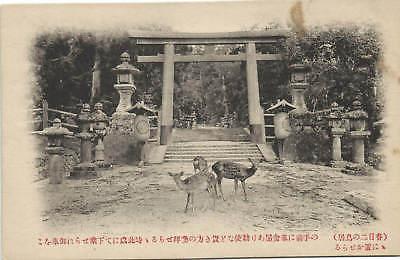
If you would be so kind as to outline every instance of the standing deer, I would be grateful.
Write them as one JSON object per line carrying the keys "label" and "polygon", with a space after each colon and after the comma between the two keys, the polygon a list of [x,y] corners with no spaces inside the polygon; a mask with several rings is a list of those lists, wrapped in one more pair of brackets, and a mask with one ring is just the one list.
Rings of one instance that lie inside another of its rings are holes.
{"label": "standing deer", "polygon": [[225,200],[222,190],[221,183],[223,178],[232,179],[234,180],[234,191],[236,196],[238,184],[239,179],[243,189],[245,201],[247,201],[246,187],[245,183],[246,179],[254,175],[257,169],[256,165],[250,157],[248,159],[252,165],[251,167],[247,167],[239,163],[228,161],[218,161],[212,165],[212,169],[217,176],[217,180],[220,192],[223,200]]}
{"label": "standing deer", "polygon": [[[187,196],[186,204],[184,212],[186,213],[188,208],[189,203],[191,200],[192,208],[194,212],[194,203],[193,201],[194,193],[208,191],[211,195],[213,199],[213,204],[215,208],[215,200],[217,192],[216,185],[216,180],[214,176],[207,171],[203,171],[195,174],[184,179],[182,179],[183,172],[177,173],[173,173],[169,172],[168,174],[172,177],[176,184],[178,188],[185,192]],[[214,190],[215,194],[212,191]]]}

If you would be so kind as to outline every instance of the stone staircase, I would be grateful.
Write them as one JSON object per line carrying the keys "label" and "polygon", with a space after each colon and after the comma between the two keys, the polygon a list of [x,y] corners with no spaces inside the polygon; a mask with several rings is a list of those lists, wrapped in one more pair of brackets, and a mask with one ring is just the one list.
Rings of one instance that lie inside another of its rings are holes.
{"label": "stone staircase", "polygon": [[210,162],[214,162],[218,160],[248,161],[247,158],[251,158],[256,161],[260,161],[263,157],[259,149],[256,144],[250,142],[247,133],[241,128],[201,128],[197,129],[174,129],[173,136],[173,143],[168,146],[164,160],[166,162],[191,162],[195,156],[203,156]]}

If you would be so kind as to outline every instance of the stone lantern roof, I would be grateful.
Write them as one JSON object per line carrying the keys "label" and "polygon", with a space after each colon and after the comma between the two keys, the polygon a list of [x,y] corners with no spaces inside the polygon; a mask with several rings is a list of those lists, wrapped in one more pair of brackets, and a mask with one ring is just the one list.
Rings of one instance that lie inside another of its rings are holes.
{"label": "stone lantern roof", "polygon": [[141,71],[134,66],[129,63],[131,59],[131,58],[129,54],[130,53],[124,52],[120,55],[120,58],[121,64],[117,65],[116,67],[112,69],[113,72],[117,74],[130,73],[134,74],[139,74]]}
{"label": "stone lantern roof", "polygon": [[48,136],[60,136],[69,135],[73,135],[73,133],[66,128],[61,126],[63,125],[62,124],[60,119],[56,118],[53,122],[53,126],[46,128],[42,131],[42,134]]}
{"label": "stone lantern roof", "polygon": [[362,109],[362,103],[358,100],[354,100],[352,104],[352,110],[346,113],[346,118],[353,119],[367,119],[369,114]]}
{"label": "stone lantern roof", "polygon": [[100,103],[96,103],[94,106],[94,111],[91,116],[91,119],[96,122],[107,122],[109,121],[109,117],[102,111],[103,109],[103,105]]}
{"label": "stone lantern roof", "polygon": [[311,67],[309,65],[300,63],[296,63],[289,65],[289,70],[292,71],[305,71],[307,72],[311,70]]}

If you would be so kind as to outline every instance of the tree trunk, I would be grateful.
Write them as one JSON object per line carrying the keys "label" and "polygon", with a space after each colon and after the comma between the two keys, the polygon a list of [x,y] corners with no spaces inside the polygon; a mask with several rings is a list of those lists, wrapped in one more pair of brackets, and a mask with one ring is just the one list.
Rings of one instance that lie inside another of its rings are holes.
{"label": "tree trunk", "polygon": [[94,104],[93,103],[96,97],[100,96],[100,81],[101,77],[100,64],[100,57],[97,51],[96,51],[94,64],[92,70],[92,81],[91,92],[90,103]]}

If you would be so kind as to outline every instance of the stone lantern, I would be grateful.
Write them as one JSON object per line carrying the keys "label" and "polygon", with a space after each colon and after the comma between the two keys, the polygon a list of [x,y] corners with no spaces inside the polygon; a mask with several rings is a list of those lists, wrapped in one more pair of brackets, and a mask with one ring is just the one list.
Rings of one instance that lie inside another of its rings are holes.
{"label": "stone lantern", "polygon": [[49,184],[61,184],[65,175],[64,162],[64,155],[63,140],[66,135],[70,135],[74,134],[66,128],[62,127],[61,120],[57,118],[53,121],[53,126],[43,130],[43,134],[48,137],[48,145],[46,149],[49,156],[48,168],[49,176]]}
{"label": "stone lantern", "polygon": [[134,128],[134,136],[138,143],[138,148],[140,152],[139,166],[143,166],[148,160],[149,152],[149,147],[148,143],[150,136],[150,125],[148,117],[150,115],[155,115],[156,111],[148,107],[142,102],[137,103],[127,111],[136,115],[136,116],[133,122]]}
{"label": "stone lantern", "polygon": [[96,170],[96,165],[92,163],[92,138],[95,136],[91,132],[92,116],[91,118],[90,108],[89,104],[83,104],[80,114],[78,116],[78,122],[80,129],[80,133],[76,136],[81,140],[80,153],[80,163],[73,168],[70,175],[71,178],[90,177],[97,177]]}
{"label": "stone lantern", "polygon": [[342,112],[337,103],[333,102],[331,106],[331,111],[329,115],[328,116],[328,126],[329,126],[332,139],[331,156],[332,156],[330,164],[333,167],[342,167],[345,165],[343,159],[342,161],[341,144],[341,139],[342,137],[345,133],[344,122]]}
{"label": "stone lantern", "polygon": [[130,64],[130,56],[127,52],[123,52],[120,57],[121,63],[112,70],[116,75],[116,82],[113,87],[118,91],[120,98],[119,103],[116,109],[116,113],[125,113],[127,109],[131,107],[131,98],[136,88],[134,84],[134,76],[139,74],[141,72],[137,68]]}
{"label": "stone lantern", "polygon": [[297,107],[296,108],[295,112],[301,113],[307,111],[304,94],[306,89],[309,87],[308,78],[307,80],[307,75],[310,70],[310,67],[306,65],[302,64],[293,64],[289,66],[290,76],[290,80],[289,87],[291,92],[292,100],[292,104]]}
{"label": "stone lantern", "polygon": [[293,104],[291,104],[285,100],[281,100],[274,105],[267,109],[266,112],[274,114],[274,130],[275,140],[277,145],[278,151],[277,156],[278,154],[278,159],[280,164],[284,164],[285,157],[284,154],[284,145],[285,141],[291,134],[292,130],[290,126],[289,115],[288,113],[296,108]]}
{"label": "stone lantern", "polygon": [[94,106],[94,111],[92,115],[92,122],[93,120],[92,127],[94,132],[95,138],[95,154],[94,163],[99,167],[104,167],[106,166],[105,162],[104,147],[103,141],[104,137],[106,134],[106,128],[108,124],[109,120],[108,116],[103,112],[103,105],[100,103],[96,103]]}

